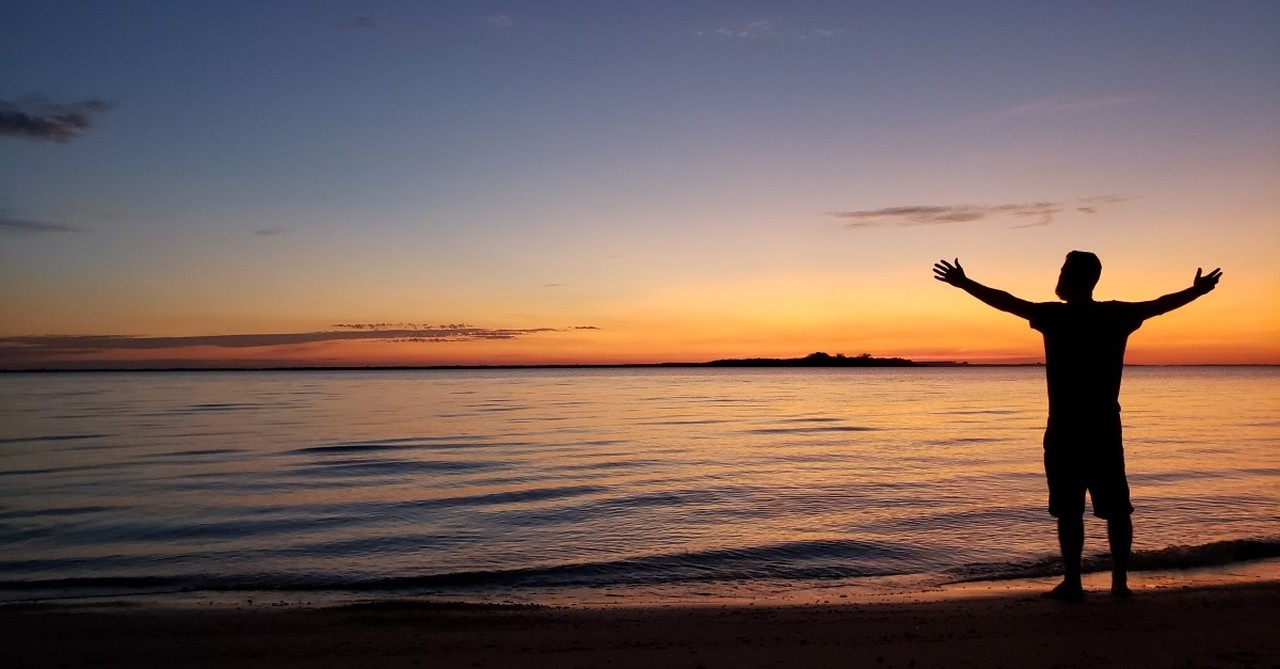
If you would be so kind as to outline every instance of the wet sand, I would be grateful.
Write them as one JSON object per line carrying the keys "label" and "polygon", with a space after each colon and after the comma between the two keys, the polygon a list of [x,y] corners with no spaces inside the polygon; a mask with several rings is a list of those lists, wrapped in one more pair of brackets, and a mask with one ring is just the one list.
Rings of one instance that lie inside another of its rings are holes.
{"label": "wet sand", "polygon": [[1116,600],[1097,590],[1079,605],[1045,600],[1037,596],[1040,584],[976,586],[954,591],[839,604],[768,605],[680,605],[559,607],[459,604],[402,599],[330,607],[264,606],[178,608],[150,605],[11,605],[0,608],[0,633],[6,667],[96,667],[616,667],[673,668],[856,666],[879,667],[1172,666],[1280,666],[1280,579],[1242,583],[1151,587],[1129,600]]}

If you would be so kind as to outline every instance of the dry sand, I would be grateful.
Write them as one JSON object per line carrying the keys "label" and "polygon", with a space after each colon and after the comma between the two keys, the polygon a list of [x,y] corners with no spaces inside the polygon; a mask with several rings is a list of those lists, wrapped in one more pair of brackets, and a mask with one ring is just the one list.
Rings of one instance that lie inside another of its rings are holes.
{"label": "dry sand", "polygon": [[838,604],[769,606],[519,607],[394,600],[336,607],[204,607],[17,605],[0,607],[1,662],[8,667],[331,667],[638,667],[662,669],[740,667],[1050,667],[1280,667],[1280,580],[1256,582],[1147,588],[1130,600],[1115,600],[1097,591],[1079,605],[1043,600],[1026,587],[997,586],[947,593]]}

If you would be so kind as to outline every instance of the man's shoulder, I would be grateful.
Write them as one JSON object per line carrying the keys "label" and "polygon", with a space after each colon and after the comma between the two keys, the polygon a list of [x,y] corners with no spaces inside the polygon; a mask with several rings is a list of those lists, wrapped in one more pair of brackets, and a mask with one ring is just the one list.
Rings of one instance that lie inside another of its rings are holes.
{"label": "man's shoulder", "polygon": [[1136,319],[1139,323],[1143,320],[1142,311],[1142,306],[1137,303],[1114,300],[1100,303],[1106,310],[1108,316],[1115,319],[1132,320]]}
{"label": "man's shoulder", "polygon": [[1064,313],[1064,309],[1067,305],[1061,302],[1037,302],[1031,304],[1029,311],[1030,315],[1028,321],[1031,328],[1042,331],[1047,327],[1052,327],[1052,323],[1058,320],[1060,315]]}
{"label": "man's shoulder", "polygon": [[1073,331],[1083,328],[1089,329],[1120,330],[1131,332],[1139,327],[1143,320],[1139,304],[1121,301],[1105,301],[1076,304],[1059,302],[1039,303],[1034,305],[1030,322],[1031,328],[1044,332],[1064,328]]}
{"label": "man's shoulder", "polygon": [[1050,302],[1032,303],[1030,324],[1033,329],[1042,330],[1053,327],[1059,323],[1071,323],[1077,325],[1088,324],[1101,325],[1105,323],[1122,323],[1127,326],[1136,327],[1142,320],[1140,305],[1130,302],[1114,300],[1077,304],[1062,302]]}

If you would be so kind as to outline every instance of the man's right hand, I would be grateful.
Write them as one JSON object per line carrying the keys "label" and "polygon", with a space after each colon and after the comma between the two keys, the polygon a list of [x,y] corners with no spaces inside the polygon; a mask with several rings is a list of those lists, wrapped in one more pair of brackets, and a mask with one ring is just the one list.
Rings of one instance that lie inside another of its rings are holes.
{"label": "man's right hand", "polygon": [[1203,293],[1207,293],[1213,290],[1216,286],[1222,274],[1220,269],[1216,268],[1206,275],[1202,275],[1202,268],[1198,268],[1193,283],[1193,288]]}
{"label": "man's right hand", "polygon": [[954,259],[954,264],[945,260],[941,260],[934,265],[933,269],[936,279],[957,287],[960,287],[966,280],[966,276],[963,268],[958,259]]}

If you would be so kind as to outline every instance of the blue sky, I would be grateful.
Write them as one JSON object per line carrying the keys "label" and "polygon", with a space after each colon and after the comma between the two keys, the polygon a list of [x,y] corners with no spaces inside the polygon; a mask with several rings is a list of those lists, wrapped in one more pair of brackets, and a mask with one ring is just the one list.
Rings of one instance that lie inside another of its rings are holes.
{"label": "blue sky", "polygon": [[[26,114],[51,114],[84,105],[88,124],[60,142],[17,132],[0,136],[0,273],[6,334],[188,335],[308,331],[336,322],[428,320],[516,329],[591,323],[610,333],[583,345],[605,358],[624,348],[697,357],[728,336],[705,342],[706,318],[758,329],[787,305],[786,290],[845,296],[836,311],[885,314],[882,295],[859,291],[868,282],[903,286],[891,303],[920,305],[894,318],[921,318],[941,307],[926,270],[936,255],[972,257],[990,278],[1044,300],[1063,252],[1087,246],[1130,271],[1117,284],[1118,298],[1148,297],[1203,263],[1222,264],[1241,288],[1229,306],[1246,327],[1278,327],[1247,321],[1248,305],[1277,297],[1277,179],[1280,161],[1280,4],[1272,2],[1124,2],[702,2],[15,2],[0,28],[0,101]],[[772,355],[826,341],[857,347],[849,316],[792,314],[793,326],[741,342]],[[945,343],[906,337],[916,354],[947,354]],[[921,224],[920,213],[932,206],[950,214]],[[894,345],[882,322],[870,343]],[[422,359],[453,355],[427,347]]]}

